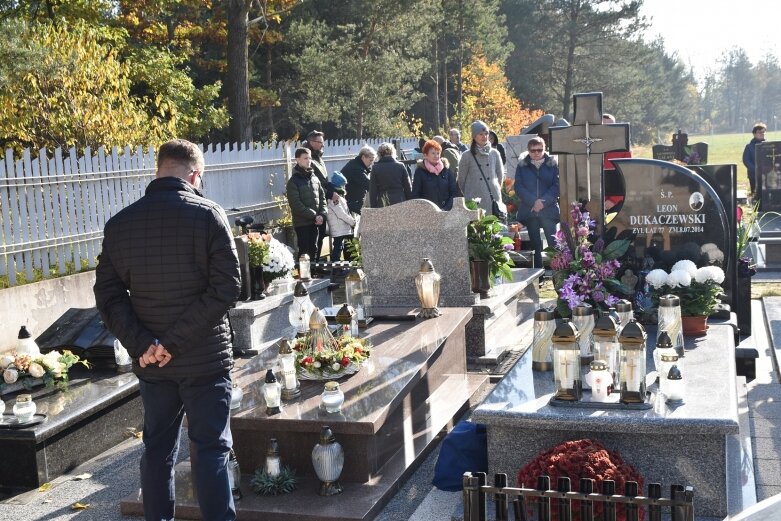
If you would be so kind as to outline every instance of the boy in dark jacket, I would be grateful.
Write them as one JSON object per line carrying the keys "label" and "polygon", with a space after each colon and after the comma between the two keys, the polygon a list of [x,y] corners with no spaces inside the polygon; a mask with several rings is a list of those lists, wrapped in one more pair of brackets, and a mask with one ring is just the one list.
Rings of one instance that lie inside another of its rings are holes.
{"label": "boy in dark jacket", "polygon": [[313,261],[318,260],[318,239],[320,230],[323,226],[327,213],[325,193],[311,166],[312,160],[310,150],[306,148],[298,148],[295,152],[295,158],[296,164],[293,169],[293,173],[286,186],[288,203],[290,207],[294,227],[297,235],[298,255],[308,254]]}

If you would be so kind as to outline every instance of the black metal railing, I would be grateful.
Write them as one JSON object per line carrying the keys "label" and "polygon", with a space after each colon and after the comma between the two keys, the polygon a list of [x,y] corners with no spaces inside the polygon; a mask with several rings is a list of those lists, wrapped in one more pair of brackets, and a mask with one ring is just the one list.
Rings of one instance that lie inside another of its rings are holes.
{"label": "black metal railing", "polygon": [[579,521],[594,521],[597,509],[602,511],[601,519],[605,521],[615,521],[619,504],[624,506],[626,521],[639,521],[641,509],[646,509],[646,521],[661,521],[664,509],[669,511],[671,521],[694,521],[693,488],[676,485],[670,486],[670,498],[663,498],[661,484],[653,483],[648,485],[648,496],[640,496],[637,482],[626,482],[624,495],[615,495],[615,482],[607,480],[602,482],[602,493],[594,493],[594,481],[590,479],[580,479],[579,492],[572,491],[569,477],[559,478],[555,489],[551,488],[550,477],[539,476],[536,489],[507,487],[507,474],[495,474],[493,487],[486,484],[486,474],[481,472],[474,473],[466,472],[463,477],[464,521],[486,521],[489,498],[494,498],[496,521],[510,521],[509,513],[513,512],[515,521],[551,521],[552,509],[556,509],[558,521],[573,521],[573,507],[579,511]]}

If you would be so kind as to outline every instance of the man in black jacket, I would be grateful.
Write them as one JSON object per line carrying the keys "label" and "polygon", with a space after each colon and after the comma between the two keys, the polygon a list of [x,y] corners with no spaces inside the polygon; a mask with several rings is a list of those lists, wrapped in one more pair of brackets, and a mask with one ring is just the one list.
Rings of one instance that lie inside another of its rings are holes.
{"label": "man in black jacket", "polygon": [[[312,130],[307,136],[307,140],[302,146],[310,150],[311,156],[311,167],[325,193],[326,199],[338,200],[338,195],[334,197],[334,190],[332,185],[329,181],[328,171],[323,159],[324,151],[324,135],[322,131]],[[322,253],[322,247],[326,233],[326,224],[324,220],[318,227],[318,232],[316,250],[316,255],[312,259],[313,262],[319,261]]]}
{"label": "man in black jacket", "polygon": [[232,234],[224,211],[215,203],[204,198],[199,190],[204,169],[203,155],[196,145],[184,140],[172,140],[159,148],[156,177],[148,186],[144,197],[119,212],[106,223],[102,251],[96,273],[95,293],[97,306],[108,329],[114,333],[132,356],[144,407],[144,453],[141,460],[141,478],[145,519],[156,521],[174,519],[174,469],[183,415],[187,414],[189,435],[192,445],[192,473],[203,518],[211,520],[235,520],[236,516],[228,476],[228,458],[232,443],[229,420],[232,356],[227,310],[238,297],[240,288],[240,271]]}

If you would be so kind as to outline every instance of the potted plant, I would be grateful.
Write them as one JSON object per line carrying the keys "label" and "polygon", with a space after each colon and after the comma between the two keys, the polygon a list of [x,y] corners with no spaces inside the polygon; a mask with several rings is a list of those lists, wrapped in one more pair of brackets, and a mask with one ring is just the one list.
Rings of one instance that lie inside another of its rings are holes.
{"label": "potted plant", "polygon": [[629,240],[614,240],[608,243],[595,233],[596,223],[577,201],[571,206],[572,227],[563,226],[556,232],[556,246],[545,251],[553,253],[551,264],[554,286],[559,296],[556,310],[561,317],[568,317],[576,306],[586,303],[593,307],[606,309],[618,302],[620,295],[628,294],[629,290],[616,278],[617,272],[621,265],[619,260],[626,252],[629,246]]}
{"label": "potted plant", "polygon": [[497,217],[492,215],[486,215],[478,206],[476,201],[471,200],[466,203],[467,208],[480,211],[479,218],[467,225],[467,237],[470,265],[470,273],[472,281],[472,290],[485,296],[497,277],[507,280],[512,280],[512,265],[508,252],[513,249],[512,239],[502,234],[503,226]]}
{"label": "potted plant", "polygon": [[682,260],[675,263],[669,274],[661,269],[655,269],[648,273],[646,280],[652,289],[652,299],[656,305],[660,296],[667,294],[672,294],[680,297],[683,329],[685,335],[704,335],[707,327],[707,317],[714,312],[724,292],[720,284],[725,280],[725,275],[722,269],[716,266],[709,266],[698,268],[691,260]]}

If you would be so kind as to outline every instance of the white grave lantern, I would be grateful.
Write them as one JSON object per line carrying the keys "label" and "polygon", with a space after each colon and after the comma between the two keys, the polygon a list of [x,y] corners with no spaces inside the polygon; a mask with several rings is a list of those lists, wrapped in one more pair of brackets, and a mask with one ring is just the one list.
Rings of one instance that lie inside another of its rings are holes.
{"label": "white grave lantern", "polygon": [[552,310],[542,308],[534,312],[534,330],[532,348],[532,369],[538,371],[550,371],[553,369],[552,346],[553,335],[556,328],[555,315]]}
{"label": "white grave lantern", "polygon": [[606,363],[602,360],[595,360],[590,363],[590,370],[584,377],[585,382],[590,386],[592,401],[603,403],[608,401],[613,388],[613,379]]}
{"label": "white grave lantern", "polygon": [[580,350],[581,363],[587,366],[594,359],[593,348],[593,341],[592,332],[594,328],[594,315],[592,305],[583,303],[576,306],[572,311],[572,321],[579,333],[578,342]]}
{"label": "white grave lantern", "polygon": [[620,326],[616,322],[614,318],[607,313],[603,313],[597,320],[593,331],[594,347],[594,355],[595,359],[605,362],[612,379],[611,388],[619,381],[619,358],[620,344],[618,339]]}
{"label": "white grave lantern", "polygon": [[642,325],[632,320],[622,328],[619,338],[620,346],[620,368],[619,372],[620,392],[620,401],[627,404],[638,403],[644,403],[646,387],[645,381],[646,371],[646,343],[647,335]]}
{"label": "white grave lantern", "polygon": [[308,254],[302,254],[299,259],[299,279],[303,281],[307,281],[311,280],[311,262]]}
{"label": "white grave lantern", "polygon": [[288,319],[297,336],[304,336],[309,330],[309,320],[315,307],[309,297],[307,288],[301,281],[297,281],[294,289],[293,300],[289,308]]}
{"label": "white grave lantern", "polygon": [[672,348],[682,348],[684,344],[680,303],[680,298],[675,295],[670,294],[659,297],[658,316],[657,341],[663,332],[666,332],[672,343]]}
{"label": "white grave lantern", "polygon": [[556,388],[555,399],[570,401],[580,401],[582,390],[582,383],[580,373],[580,349],[578,345],[578,330],[568,319],[564,319],[556,327],[553,337],[553,351],[554,379]]}
{"label": "white grave lantern", "polygon": [[282,399],[288,400],[296,398],[300,395],[300,384],[297,379],[295,362],[296,356],[291,347],[290,343],[286,338],[280,341],[279,354],[279,359],[282,370],[282,376],[283,380],[281,394]]}
{"label": "white grave lantern", "polygon": [[417,317],[424,319],[437,317],[441,315],[438,306],[440,294],[440,284],[441,276],[435,271],[432,263],[428,258],[424,258],[421,264],[419,272],[415,279],[416,288],[421,304],[421,310]]}
{"label": "white grave lantern", "polygon": [[355,309],[360,326],[365,328],[367,315],[364,300],[367,288],[366,274],[359,268],[352,267],[345,279],[346,302]]}

